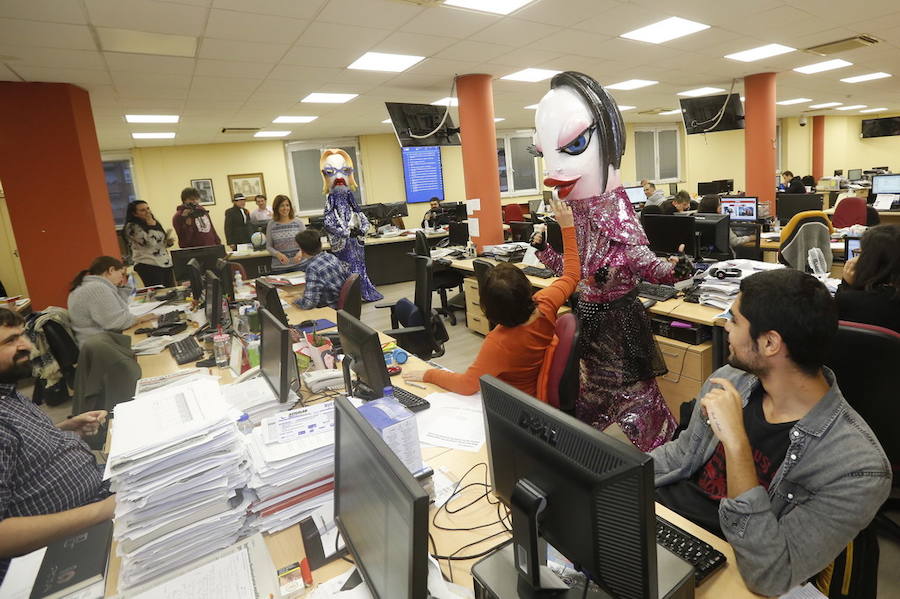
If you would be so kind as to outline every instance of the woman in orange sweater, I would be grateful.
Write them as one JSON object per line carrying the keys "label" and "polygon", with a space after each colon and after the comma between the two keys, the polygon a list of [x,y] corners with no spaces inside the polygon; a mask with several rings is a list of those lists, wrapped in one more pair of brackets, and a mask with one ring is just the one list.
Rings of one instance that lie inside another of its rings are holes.
{"label": "woman in orange sweater", "polygon": [[475,361],[464,373],[455,373],[439,369],[417,370],[406,370],[402,376],[408,381],[426,381],[458,394],[469,395],[479,392],[479,378],[485,374],[490,374],[532,396],[537,396],[537,382],[546,351],[553,339],[558,310],[573,292],[582,274],[571,208],[563,202],[554,202],[554,210],[562,231],[564,247],[564,261],[563,276],[548,287],[532,295],[532,285],[519,267],[509,263],[501,263],[492,268],[480,292],[481,306],[488,320],[498,324],[486,337]]}

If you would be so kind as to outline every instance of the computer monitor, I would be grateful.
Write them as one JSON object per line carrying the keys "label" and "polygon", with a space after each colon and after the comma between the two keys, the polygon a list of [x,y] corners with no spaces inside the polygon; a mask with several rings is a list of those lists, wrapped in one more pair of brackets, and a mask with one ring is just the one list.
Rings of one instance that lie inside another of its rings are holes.
{"label": "computer monitor", "polygon": [[813,210],[823,210],[823,198],[821,194],[796,194],[778,193],[776,196],[776,216],[782,225],[786,224],[792,217],[801,212]]}
{"label": "computer monitor", "polygon": [[532,220],[536,220],[540,211],[543,200],[541,199],[537,199],[535,200],[529,200],[529,213],[532,219]]}
{"label": "computer monitor", "polygon": [[491,376],[485,375],[480,381],[486,428],[486,438],[493,490],[496,496],[512,510],[513,545],[516,567],[509,565],[510,577],[518,577],[518,588],[540,587],[540,578],[556,576],[546,570],[546,543],[550,544],[613,597],[656,598],[658,585],[653,459],[629,444],[615,439]]}
{"label": "computer monitor", "polygon": [[693,217],[699,253],[700,257],[721,260],[731,259],[733,255],[730,246],[730,216],[726,214],[714,214],[696,213]]}
{"label": "computer monitor", "polygon": [[848,237],[850,236],[844,238],[845,242],[845,260],[849,260],[849,259],[857,256],[861,250],[861,237]]}
{"label": "computer monitor", "polygon": [[408,216],[408,207],[406,202],[395,202],[391,203],[383,203],[383,217],[386,222],[396,217],[403,217]]}
{"label": "computer monitor", "polygon": [[234,291],[234,278],[232,272],[231,263],[227,259],[221,258],[216,261],[215,272],[221,283],[222,289],[222,293],[230,302],[235,300]]}
{"label": "computer monitor", "polygon": [[[391,385],[385,362],[380,340],[377,332],[345,311],[339,310],[337,314],[338,332],[345,357],[343,361],[345,389],[348,394],[365,399],[373,399],[382,397],[384,388]],[[353,388],[351,378],[351,369],[357,373],[357,386]]]}
{"label": "computer monitor", "polygon": [[534,224],[530,222],[514,222],[509,222],[512,242],[529,242],[534,229]]}
{"label": "computer monitor", "polygon": [[545,220],[546,228],[547,243],[558,253],[562,254],[564,250],[561,228],[558,222],[554,220]]}
{"label": "computer monitor", "polygon": [[306,228],[316,230],[322,232],[324,235],[325,225],[325,216],[309,216],[309,222],[306,226]]}
{"label": "computer monitor", "polygon": [[366,216],[370,223],[376,226],[380,225],[384,221],[385,213],[384,205],[380,203],[375,203],[371,204],[364,204],[360,207],[360,211]]}
{"label": "computer monitor", "polygon": [[729,197],[721,199],[720,203],[723,214],[727,214],[731,217],[731,221],[756,221],[758,218],[758,198],[754,197]]}
{"label": "computer monitor", "polygon": [[838,177],[839,177],[843,176],[843,169],[835,169],[833,172],[833,176]]}
{"label": "computer monitor", "polygon": [[896,194],[900,193],[900,174],[893,174],[889,175],[875,175],[872,180],[872,193],[876,194]]}
{"label": "computer monitor", "polygon": [[173,273],[176,281],[187,281],[189,277],[187,269],[187,264],[192,258],[197,260],[201,266],[201,273],[215,268],[217,258],[226,258],[226,253],[224,245],[214,245],[190,248],[171,250],[171,254],[173,266]]}
{"label": "computer monitor", "polygon": [[718,193],[729,193],[733,191],[734,186],[733,179],[725,179],[721,180],[716,180],[712,182],[718,185]]}
{"label": "computer monitor", "polygon": [[465,203],[461,202],[445,202],[440,205],[442,210],[448,217],[450,222],[456,222],[458,223],[467,220],[467,211]]}
{"label": "computer monitor", "polygon": [[849,181],[853,182],[854,181],[858,181],[862,179],[863,174],[861,169],[849,169],[847,177]]}
{"label": "computer monitor", "polygon": [[634,186],[632,187],[624,187],[625,191],[632,205],[644,203],[646,202],[647,198],[646,194],[644,192],[643,187],[639,186]]}
{"label": "computer monitor", "polygon": [[684,253],[688,255],[696,255],[695,225],[693,216],[679,215],[641,214],[641,222],[648,239],[650,249],[659,255],[671,255],[677,253],[679,245],[684,244]]}
{"label": "computer monitor", "polygon": [[672,183],[668,184],[668,195],[672,196],[676,195],[678,191],[678,187],[677,183]]}
{"label": "computer monitor", "polygon": [[205,276],[205,314],[208,325],[214,333],[220,326],[224,326],[223,311],[223,295],[221,282],[219,278],[213,271],[209,270]]}
{"label": "computer monitor", "polygon": [[288,326],[288,321],[277,290],[275,286],[260,279],[256,279],[256,290],[257,300],[261,308],[266,309],[285,326]]}
{"label": "computer monitor", "polygon": [[448,112],[450,107],[427,104],[421,104],[386,102],[385,104],[398,141],[402,147],[427,146],[461,145],[459,129],[454,127],[453,121]]}
{"label": "computer monitor", "polygon": [[449,245],[454,247],[458,246],[465,247],[468,243],[469,239],[468,224],[459,222],[451,222],[448,226]]}
{"label": "computer monitor", "polygon": [[271,388],[280,403],[284,403],[288,401],[290,390],[290,383],[288,374],[290,370],[290,361],[295,359],[292,354],[289,330],[268,310],[264,308],[260,310],[261,326],[260,351],[260,372]]}
{"label": "computer monitor", "polygon": [[193,298],[198,303],[203,301],[204,283],[204,270],[199,260],[195,258],[191,258],[186,265],[186,270],[187,280],[189,281]]}
{"label": "computer monitor", "polygon": [[711,195],[715,195],[719,193],[719,184],[714,181],[708,182],[698,182],[698,195],[702,196]]}
{"label": "computer monitor", "polygon": [[428,495],[392,450],[345,396],[335,399],[335,453],[334,472],[335,482],[334,511],[336,524],[371,595],[377,599],[420,599],[427,596],[428,544]]}
{"label": "computer monitor", "polygon": [[776,175],[775,178],[775,188],[778,189],[780,188],[782,184],[782,180],[781,175]]}

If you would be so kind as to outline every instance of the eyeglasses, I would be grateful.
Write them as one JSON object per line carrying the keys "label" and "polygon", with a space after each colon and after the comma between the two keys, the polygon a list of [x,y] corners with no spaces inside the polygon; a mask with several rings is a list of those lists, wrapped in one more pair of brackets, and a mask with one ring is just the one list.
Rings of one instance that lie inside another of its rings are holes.
{"label": "eyeglasses", "polygon": [[346,176],[351,176],[354,172],[354,168],[347,166],[339,169],[329,166],[327,166],[322,169],[322,173],[326,176],[334,176],[339,173]]}

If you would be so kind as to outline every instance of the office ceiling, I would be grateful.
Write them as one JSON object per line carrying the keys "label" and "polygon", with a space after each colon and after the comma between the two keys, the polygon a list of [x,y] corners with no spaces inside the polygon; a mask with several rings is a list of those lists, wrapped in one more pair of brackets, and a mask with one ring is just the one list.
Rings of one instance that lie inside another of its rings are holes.
{"label": "office ceiling", "polygon": [[[0,80],[68,82],[89,90],[101,149],[253,140],[252,134],[221,134],[222,127],[255,127],[293,131],[287,139],[298,140],[390,132],[384,101],[432,102],[448,95],[454,74],[487,73],[495,76],[494,95],[498,130],[533,127],[534,112],[523,107],[538,102],[550,82],[526,83],[498,79],[526,67],[585,71],[605,85],[632,78],[659,80],[659,85],[614,93],[618,103],[638,107],[623,114],[627,122],[666,123],[678,117],[638,114],[644,110],[677,108],[677,92],[704,86],[728,88],[737,77],[736,91],[742,91],[741,77],[758,72],[778,71],[778,99],[812,98],[806,105],[778,106],[778,116],[858,113],[808,110],[807,105],[831,101],[900,110],[900,3],[895,0],[860,0],[850,5],[841,0],[678,0],[536,0],[506,17],[400,0],[5,0],[0,3]],[[799,51],[751,63],[724,59],[727,54],[775,42],[800,49],[857,35],[867,34],[882,40],[877,45],[828,56],[854,62],[853,66],[806,76],[790,69],[827,59]],[[107,27],[198,38],[193,58],[101,51],[99,39]],[[676,15],[712,26],[708,30],[657,45],[618,38],[620,34]],[[345,69],[367,51],[422,55],[428,58],[400,74]],[[180,114],[178,125],[136,125],[124,123],[124,113]],[[352,92],[360,96],[342,105],[298,103],[310,92]],[[131,131],[176,131],[175,140],[132,140]],[[270,122],[278,115],[314,115],[320,118],[309,124],[274,125]],[[840,78],[879,71],[891,73],[894,77],[855,84],[841,83]]]}

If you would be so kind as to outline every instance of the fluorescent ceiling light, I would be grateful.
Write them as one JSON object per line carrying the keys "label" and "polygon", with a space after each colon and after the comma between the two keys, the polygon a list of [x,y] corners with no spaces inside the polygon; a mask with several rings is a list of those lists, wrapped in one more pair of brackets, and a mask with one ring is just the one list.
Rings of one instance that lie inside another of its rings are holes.
{"label": "fluorescent ceiling light", "polygon": [[658,44],[701,31],[709,28],[711,26],[677,17],[672,17],[667,19],[620,35],[623,38]]}
{"label": "fluorescent ceiling light", "polygon": [[279,116],[271,122],[277,124],[288,123],[308,123],[313,121],[317,119],[317,116]]}
{"label": "fluorescent ceiling light", "polygon": [[888,110],[886,107],[880,107],[878,108],[873,108],[862,110],[859,111],[862,113],[869,113],[880,112]]}
{"label": "fluorescent ceiling light", "polygon": [[618,105],[619,112],[635,109],[636,107],[637,106],[623,105]]}
{"label": "fluorescent ceiling light", "polygon": [[445,106],[449,106],[453,107],[458,106],[458,99],[454,97],[453,98],[449,97],[446,97],[431,103],[432,105]]}
{"label": "fluorescent ceiling light", "polygon": [[506,15],[532,2],[534,0],[444,0],[443,5],[464,8],[481,12],[487,12],[495,14]]}
{"label": "fluorescent ceiling light", "polygon": [[770,44],[727,55],[724,58],[745,62],[750,62],[795,51],[795,48],[790,47],[779,44]]}
{"label": "fluorescent ceiling light", "polygon": [[725,91],[725,90],[721,88],[709,87],[703,87],[676,93],[681,96],[693,97],[702,96]]}
{"label": "fluorescent ceiling light", "polygon": [[531,105],[525,106],[524,109],[533,110],[537,110],[538,106],[538,104],[533,104]]}
{"label": "fluorescent ceiling light", "polygon": [[858,105],[849,105],[836,108],[836,110],[844,111],[849,110],[860,109],[865,108],[868,106],[866,105],[856,104]]}
{"label": "fluorescent ceiling light", "polygon": [[536,68],[526,68],[526,69],[501,77],[501,79],[507,80],[527,82],[538,82],[548,79],[561,72],[557,70],[542,69]]}
{"label": "fluorescent ceiling light", "polygon": [[680,114],[684,111],[683,110],[679,108],[680,109],[676,109],[660,112],[659,115],[669,115]]}
{"label": "fluorescent ceiling light", "polygon": [[812,74],[826,71],[845,67],[852,66],[853,63],[840,59],[834,59],[804,66],[792,69],[795,71],[806,74]]}
{"label": "fluorescent ceiling light", "polygon": [[130,115],[126,114],[125,117],[126,122],[131,123],[179,123],[179,115]]}
{"label": "fluorescent ceiling light", "polygon": [[291,131],[259,131],[254,134],[254,137],[261,138],[280,137],[284,137],[291,134]]}
{"label": "fluorescent ceiling light", "polygon": [[855,83],[890,77],[892,75],[884,72],[877,72],[868,74],[855,76],[841,79],[842,82]]}
{"label": "fluorescent ceiling light", "polygon": [[505,120],[505,118],[503,117],[495,117],[494,120],[494,122],[500,122]]}
{"label": "fluorescent ceiling light", "polygon": [[395,72],[402,72],[414,65],[423,60],[424,56],[420,56],[373,52],[367,52],[347,67],[348,69],[380,71]]}
{"label": "fluorescent ceiling light", "polygon": [[635,79],[628,80],[604,86],[608,89],[621,90],[632,90],[653,85],[658,84],[658,81]]}
{"label": "fluorescent ceiling light", "polygon": [[345,103],[358,96],[358,94],[344,93],[311,93],[300,101],[302,102],[307,103]]}
{"label": "fluorescent ceiling light", "polygon": [[809,106],[808,108],[813,109],[820,109],[829,108],[837,106],[841,106],[843,104],[840,102],[825,102],[827,103],[822,103]]}
{"label": "fluorescent ceiling light", "polygon": [[141,133],[131,133],[133,139],[170,139],[175,138],[176,134],[175,132],[145,132]]}
{"label": "fluorescent ceiling light", "polygon": [[102,27],[94,27],[102,51],[186,57],[194,58],[197,51],[197,36],[174,35],[148,32],[125,29]]}
{"label": "fluorescent ceiling light", "polygon": [[809,98],[795,98],[793,99],[785,100],[781,101],[777,101],[776,104],[781,105],[790,105],[806,103],[813,101]]}

